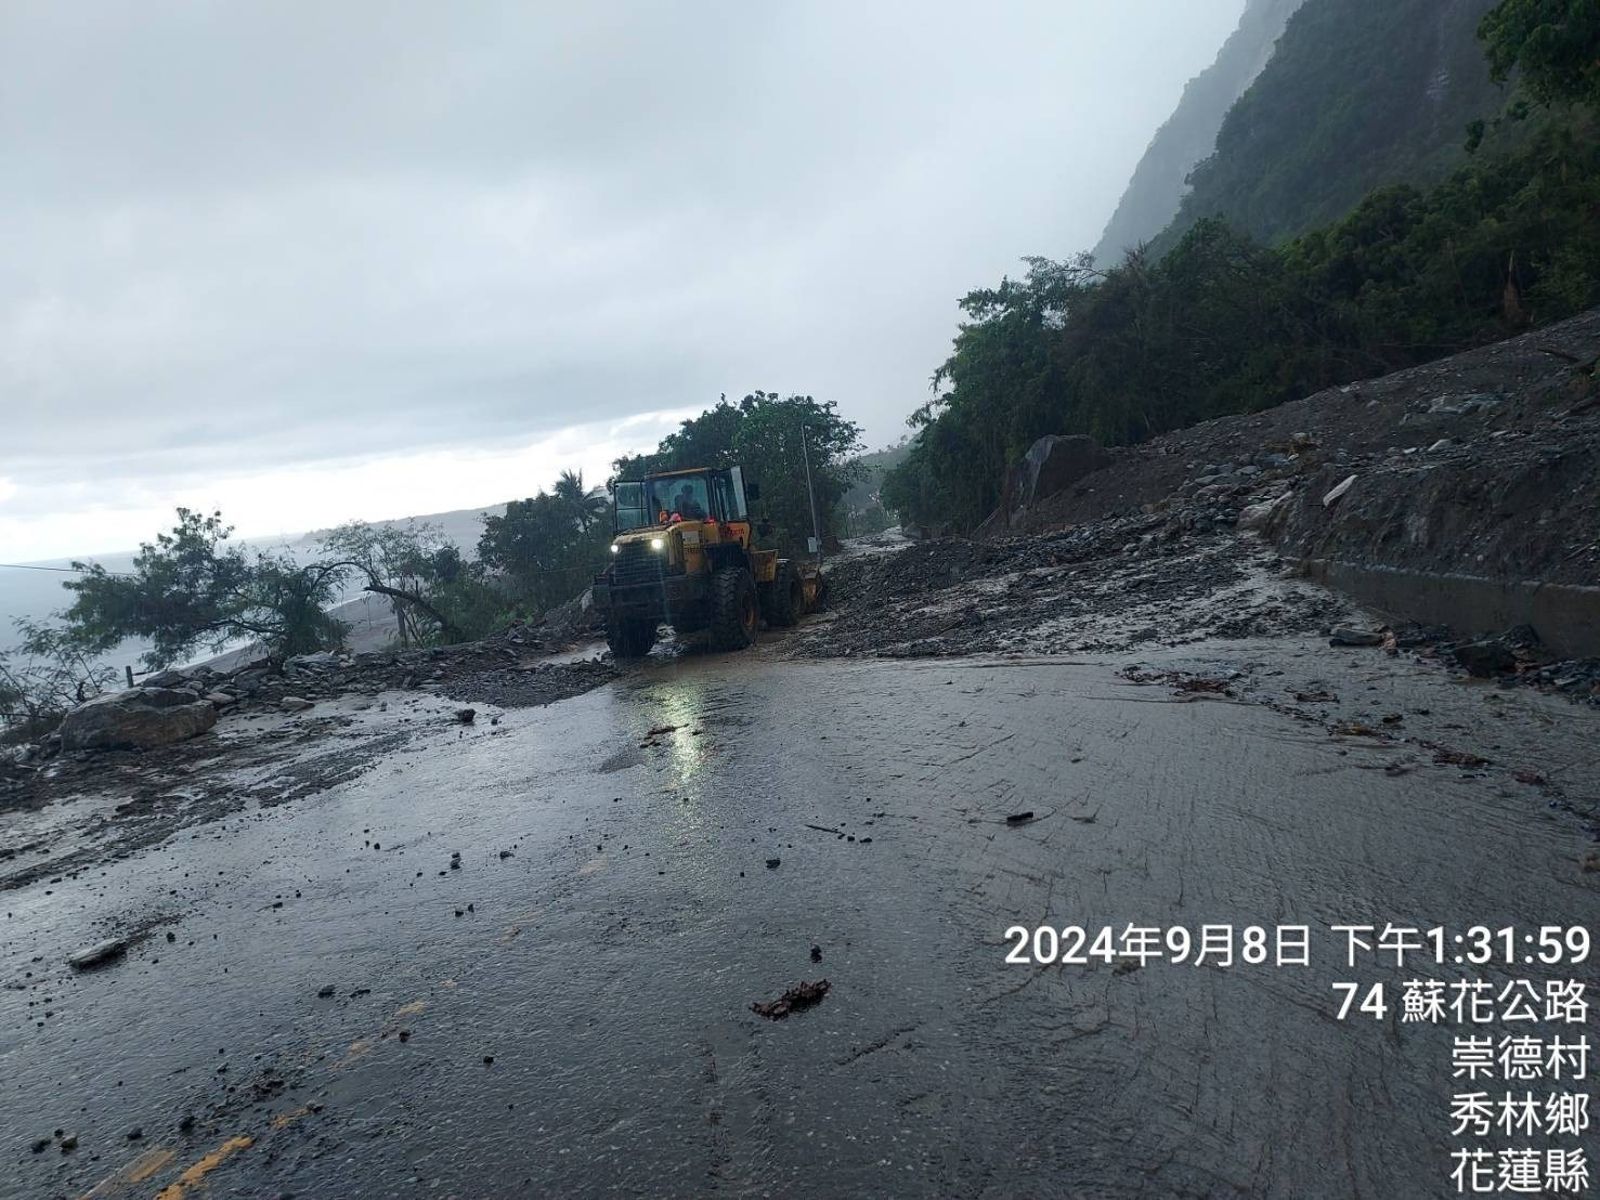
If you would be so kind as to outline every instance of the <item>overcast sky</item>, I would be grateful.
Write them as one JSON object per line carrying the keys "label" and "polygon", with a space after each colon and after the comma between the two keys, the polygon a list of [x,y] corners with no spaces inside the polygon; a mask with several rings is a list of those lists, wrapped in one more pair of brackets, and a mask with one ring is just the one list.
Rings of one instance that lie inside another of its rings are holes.
{"label": "overcast sky", "polygon": [[3,0],[0,16],[0,562],[127,547],[169,524],[173,505],[221,506],[246,535],[491,504],[538,490],[562,466],[583,467],[597,483],[618,451],[645,447],[708,402],[762,388],[835,399],[876,446],[900,438],[955,330],[957,296],[1015,270],[1023,254],[1066,255],[1094,244],[1148,139],[1235,24],[1244,0],[1036,0],[996,3],[434,3],[190,3]]}

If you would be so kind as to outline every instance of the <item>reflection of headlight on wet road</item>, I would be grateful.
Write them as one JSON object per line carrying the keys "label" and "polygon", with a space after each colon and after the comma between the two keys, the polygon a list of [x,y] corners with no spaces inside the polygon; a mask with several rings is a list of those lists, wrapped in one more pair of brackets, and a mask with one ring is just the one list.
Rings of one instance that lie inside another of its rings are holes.
{"label": "reflection of headlight on wet road", "polygon": [[658,537],[651,540],[650,545],[653,550],[662,550],[665,545],[664,539]]}

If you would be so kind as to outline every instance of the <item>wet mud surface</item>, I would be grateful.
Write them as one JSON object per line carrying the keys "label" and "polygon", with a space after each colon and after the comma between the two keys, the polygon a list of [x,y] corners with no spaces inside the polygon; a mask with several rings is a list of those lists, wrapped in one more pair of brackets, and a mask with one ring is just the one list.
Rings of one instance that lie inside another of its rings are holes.
{"label": "wet mud surface", "polygon": [[[462,700],[483,704],[485,724],[497,723],[500,708],[542,706],[597,686],[614,677],[611,666],[591,661],[550,663],[475,643],[451,653],[416,652],[427,673],[401,655],[373,655],[353,667],[306,669],[271,678],[224,710],[214,729],[197,738],[157,748],[59,754],[9,778],[0,794],[0,893],[38,880],[66,878],[102,862],[157,844],[194,825],[297,800],[359,777],[382,757],[397,752],[419,734],[433,729],[464,738]],[[311,699],[304,711],[283,711],[276,702],[285,694]]]}
{"label": "wet mud surface", "polygon": [[1164,514],[1102,519],[1062,531],[989,541],[949,538],[914,544],[898,552],[851,558],[831,568],[828,612],[801,629],[792,651],[801,656],[935,657],[981,653],[1049,654],[1100,653],[1186,645],[1214,638],[1240,638],[1315,632],[1346,618],[1353,610],[1339,595],[1291,576],[1286,562],[1262,542],[1221,528],[1199,533]]}
{"label": "wet mud surface", "polygon": [[[1332,1018],[1339,967],[1327,942],[1305,969],[1006,965],[1007,926],[1238,923],[1593,924],[1600,911],[1589,822],[1600,781],[1600,713],[1555,697],[1463,680],[1433,664],[1298,636],[1253,637],[1048,658],[789,659],[815,627],[741,655],[658,658],[545,708],[480,704],[470,726],[449,722],[458,701],[423,695],[402,740],[389,745],[378,707],[321,716],[364,741],[362,770],[281,804],[238,766],[235,801],[173,814],[165,836],[126,842],[50,876],[18,877],[22,855],[0,866],[0,1196],[276,1195],[757,1194],[1355,1196],[1440,1194],[1448,1181],[1449,1028]],[[73,815],[119,803],[111,787],[7,813],[4,840],[84,837]],[[93,970],[73,971],[67,955],[112,935],[130,939],[125,952]],[[777,1021],[751,1009],[824,978],[828,989]],[[338,739],[293,739],[269,744],[309,756]]]}

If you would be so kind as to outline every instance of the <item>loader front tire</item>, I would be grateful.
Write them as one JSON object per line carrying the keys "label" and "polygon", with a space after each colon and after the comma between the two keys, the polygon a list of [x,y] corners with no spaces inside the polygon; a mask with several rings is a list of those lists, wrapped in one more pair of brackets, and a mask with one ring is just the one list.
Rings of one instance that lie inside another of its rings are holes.
{"label": "loader front tire", "polygon": [[782,560],[778,563],[774,579],[765,592],[764,615],[769,626],[775,628],[786,628],[795,625],[804,610],[804,592],[802,579],[789,560]]}
{"label": "loader front tire", "polygon": [[724,567],[713,574],[711,589],[711,618],[709,628],[709,640],[713,649],[726,651],[746,648],[754,642],[760,618],[760,610],[755,582],[748,569],[741,567]]}
{"label": "loader front tire", "polygon": [[654,619],[614,618],[607,623],[607,642],[614,658],[619,660],[641,658],[648,654],[656,640],[658,624]]}

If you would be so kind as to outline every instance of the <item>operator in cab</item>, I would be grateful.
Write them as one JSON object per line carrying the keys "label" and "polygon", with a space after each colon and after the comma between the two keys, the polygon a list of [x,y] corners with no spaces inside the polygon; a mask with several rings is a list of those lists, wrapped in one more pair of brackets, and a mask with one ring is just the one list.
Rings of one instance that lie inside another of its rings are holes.
{"label": "operator in cab", "polygon": [[672,520],[703,520],[706,512],[697,501],[690,484],[685,480],[673,501]]}

